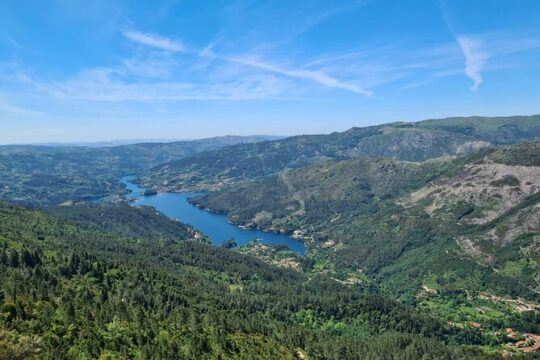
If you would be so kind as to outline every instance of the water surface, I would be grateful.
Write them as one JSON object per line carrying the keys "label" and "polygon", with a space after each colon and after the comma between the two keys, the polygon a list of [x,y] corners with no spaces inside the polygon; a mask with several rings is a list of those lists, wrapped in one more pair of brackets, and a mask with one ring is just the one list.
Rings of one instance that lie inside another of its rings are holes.
{"label": "water surface", "polygon": [[254,239],[258,239],[265,244],[272,245],[276,244],[285,245],[294,251],[302,255],[306,252],[303,242],[294,239],[288,235],[276,234],[255,229],[243,229],[228,222],[226,216],[222,214],[216,214],[206,211],[188,203],[187,199],[202,195],[201,193],[188,192],[168,193],[161,193],[156,195],[144,196],[143,194],[146,189],[142,188],[131,182],[136,178],[133,176],[124,176],[120,180],[131,192],[126,196],[132,200],[131,205],[141,205],[152,206],[170,218],[179,220],[184,223],[190,224],[210,238],[214,246],[220,246],[223,242],[232,238],[235,239],[239,246],[247,244]]}

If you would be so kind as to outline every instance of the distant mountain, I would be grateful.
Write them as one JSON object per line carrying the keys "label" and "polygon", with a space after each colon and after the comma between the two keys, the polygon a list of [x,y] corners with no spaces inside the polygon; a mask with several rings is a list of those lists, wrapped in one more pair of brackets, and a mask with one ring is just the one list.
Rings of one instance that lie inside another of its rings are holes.
{"label": "distant mountain", "polygon": [[55,147],[109,147],[127,145],[137,144],[142,143],[167,143],[179,141],[183,141],[180,139],[126,139],[124,140],[96,141],[89,141],[67,142],[49,142],[33,143],[29,143],[15,144],[18,145],[44,146]]}
{"label": "distant mountain", "polygon": [[474,321],[494,325],[496,320],[489,312],[499,311],[498,321],[512,322],[521,311],[540,311],[540,181],[540,141],[516,145],[485,149],[464,158],[429,160],[421,163],[373,157],[327,162],[260,178],[229,187],[194,200],[197,205],[218,212],[225,212],[233,223],[275,231],[294,233],[308,244],[310,257],[315,260],[319,270],[337,277],[366,277],[373,280],[387,293],[459,323]]}
{"label": "distant mountain", "polygon": [[123,189],[118,182],[118,176],[129,174],[137,174],[156,165],[185,157],[192,156],[198,152],[216,149],[236,144],[268,140],[267,136],[225,136],[216,138],[188,141],[181,141],[166,143],[146,143],[109,147],[90,148],[86,147],[18,145],[10,145],[0,146],[0,198],[32,205],[56,205],[69,200],[92,200],[106,196],[114,196],[122,193]]}
{"label": "distant mountain", "polygon": [[341,160],[370,155],[402,160],[419,161],[444,156],[466,154],[479,149],[494,145],[519,143],[540,138],[540,115],[489,118],[484,117],[452,118],[437,120],[430,120],[414,123],[393,123],[361,128],[353,128],[344,132],[325,135],[296,136],[280,140],[246,144],[239,144],[217,151],[207,151],[153,168],[146,173],[142,180],[145,185],[164,190],[212,190],[219,189],[228,184],[236,183],[262,176],[273,174],[288,168],[299,168],[310,164],[319,163],[329,160]]}
{"label": "distant mountain", "polygon": [[103,141],[89,141],[67,142],[52,142],[40,143],[16,144],[13,146],[22,146],[26,145],[35,146],[60,147],[112,147],[126,145],[130,145],[146,143],[167,143],[206,140],[215,140],[217,141],[222,140],[226,141],[229,140],[233,144],[240,142],[250,142],[274,140],[285,138],[283,136],[263,135],[237,136],[229,135],[203,139],[123,139]]}

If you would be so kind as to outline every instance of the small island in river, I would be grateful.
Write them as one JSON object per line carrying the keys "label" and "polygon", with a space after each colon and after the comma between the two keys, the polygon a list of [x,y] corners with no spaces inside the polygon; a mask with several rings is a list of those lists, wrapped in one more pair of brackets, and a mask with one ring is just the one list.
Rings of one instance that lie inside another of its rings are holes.
{"label": "small island in river", "polygon": [[144,191],[142,195],[145,196],[152,196],[157,195],[157,191],[152,189],[148,189]]}

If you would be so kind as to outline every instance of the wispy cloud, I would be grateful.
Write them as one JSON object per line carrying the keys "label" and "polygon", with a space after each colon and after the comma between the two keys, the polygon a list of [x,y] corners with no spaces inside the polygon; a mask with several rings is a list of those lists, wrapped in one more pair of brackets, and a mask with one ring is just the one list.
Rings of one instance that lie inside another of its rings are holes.
{"label": "wispy cloud", "polygon": [[274,76],[250,75],[239,79],[210,83],[206,82],[198,83],[186,81],[147,81],[141,82],[132,80],[129,73],[125,73],[117,69],[107,68],[97,68],[84,71],[74,78],[63,82],[36,82],[35,87],[52,98],[63,101],[68,100],[78,100],[113,103],[130,101],[143,102],[177,101],[192,100],[245,100],[274,99],[287,100],[288,98],[281,96],[286,89],[295,86]]}
{"label": "wispy cloud", "polygon": [[321,71],[300,69],[290,69],[282,67],[266,62],[247,57],[231,56],[224,56],[216,55],[213,51],[213,44],[211,44],[200,51],[188,51],[178,41],[152,34],[146,34],[132,31],[128,33],[124,33],[129,39],[147,45],[170,51],[180,51],[187,52],[193,55],[205,58],[215,59],[232,62],[238,64],[252,67],[291,78],[310,80],[327,87],[349,91],[365,96],[371,96],[373,92],[351,83],[346,82],[331,76]]}
{"label": "wispy cloud", "polygon": [[0,114],[22,115],[35,116],[39,116],[44,114],[41,112],[24,108],[2,101],[0,101]]}
{"label": "wispy cloud", "polygon": [[53,80],[24,73],[14,78],[15,70],[0,72],[0,79],[11,83],[15,92],[24,89],[25,94],[37,97],[45,95],[51,99],[63,101],[67,100],[101,102],[171,102],[189,100],[226,100],[230,101],[307,99],[320,96],[323,89],[337,89],[368,97],[373,96],[373,88],[383,94],[384,87],[394,85],[399,89],[419,88],[443,78],[463,73],[462,66],[465,57],[465,74],[473,81],[472,90],[477,90],[483,81],[482,74],[487,71],[495,71],[495,63],[488,67],[488,59],[537,47],[540,43],[536,37],[521,37],[519,41],[510,41],[510,37],[477,34],[456,36],[457,42],[412,47],[408,44],[394,43],[372,47],[352,49],[347,53],[331,53],[317,54],[300,58],[298,54],[277,54],[257,48],[239,53],[224,48],[214,41],[204,48],[186,47],[178,40],[155,34],[132,31],[122,33],[129,40],[148,47],[148,52],[133,51],[132,55],[107,66],[88,68],[65,78]]}
{"label": "wispy cloud", "polygon": [[140,57],[131,57],[123,59],[121,61],[123,71],[132,75],[137,78],[158,79],[166,79],[171,77],[171,72],[177,62],[172,56],[159,57],[145,56],[144,58]]}
{"label": "wispy cloud", "polygon": [[357,85],[345,82],[334,77],[328,75],[320,71],[297,69],[290,69],[279,67],[279,66],[244,57],[223,57],[223,59],[240,64],[249,66],[293,78],[310,80],[325,86],[332,88],[350,91],[361,95],[368,96],[373,95],[373,92],[365,89]]}
{"label": "wispy cloud", "polygon": [[471,90],[475,92],[483,81],[482,72],[486,63],[486,61],[490,55],[483,49],[481,40],[467,36],[461,35],[456,37],[456,39],[460,47],[465,58],[465,73],[473,82]]}
{"label": "wispy cloud", "polygon": [[124,31],[123,35],[130,40],[137,43],[154,48],[166,51],[175,52],[180,52],[185,51],[185,46],[181,42],[150,33],[144,33],[136,31]]}
{"label": "wispy cloud", "polygon": [[14,38],[10,35],[9,34],[5,34],[0,38],[0,42],[1,41],[14,48],[18,50],[22,50],[27,51],[27,49],[23,46]]}
{"label": "wispy cloud", "polygon": [[470,89],[472,91],[477,91],[483,80],[482,72],[490,55],[486,50],[481,39],[479,38],[461,34],[456,29],[456,25],[457,21],[449,10],[448,6],[445,0],[439,0],[439,4],[441,9],[441,13],[445,24],[448,30],[454,37],[459,46],[462,53],[465,59],[465,75],[473,81],[473,84]]}

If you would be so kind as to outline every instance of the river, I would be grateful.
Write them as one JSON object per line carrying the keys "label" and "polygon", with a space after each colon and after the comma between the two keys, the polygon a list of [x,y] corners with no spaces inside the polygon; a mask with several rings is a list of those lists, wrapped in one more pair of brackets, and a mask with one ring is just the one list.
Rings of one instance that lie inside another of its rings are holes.
{"label": "river", "polygon": [[131,201],[130,204],[135,206],[142,205],[153,207],[170,218],[179,220],[194,227],[210,238],[213,246],[220,246],[223,242],[232,238],[235,239],[239,246],[247,244],[254,239],[258,239],[263,243],[269,245],[285,245],[290,249],[304,256],[305,250],[304,243],[293,238],[287,235],[271,233],[256,229],[244,229],[229,223],[225,215],[212,213],[190,204],[187,200],[190,198],[202,195],[201,193],[186,192],[164,193],[148,196],[143,195],[145,189],[138,186],[132,182],[136,178],[133,176],[124,176],[120,180],[130,192],[127,196]]}

